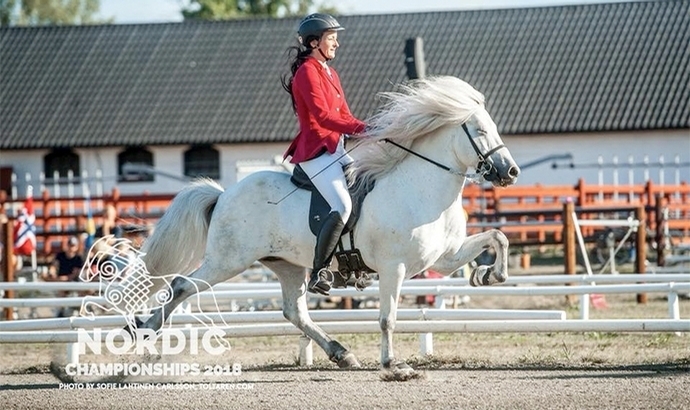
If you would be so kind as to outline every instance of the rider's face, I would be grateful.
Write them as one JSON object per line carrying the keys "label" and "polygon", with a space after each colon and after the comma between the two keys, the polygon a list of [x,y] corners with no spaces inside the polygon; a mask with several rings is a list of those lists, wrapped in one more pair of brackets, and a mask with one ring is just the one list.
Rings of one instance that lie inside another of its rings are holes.
{"label": "rider's face", "polygon": [[335,31],[326,31],[322,35],[317,47],[328,59],[333,59],[335,56],[336,50],[339,46],[338,39],[338,33]]}

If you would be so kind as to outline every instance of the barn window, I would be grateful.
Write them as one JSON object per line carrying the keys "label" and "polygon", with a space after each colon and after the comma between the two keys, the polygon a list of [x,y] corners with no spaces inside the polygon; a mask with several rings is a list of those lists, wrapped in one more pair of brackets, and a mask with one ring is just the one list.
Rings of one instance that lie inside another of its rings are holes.
{"label": "barn window", "polygon": [[220,156],[218,151],[209,145],[199,145],[197,146],[193,146],[184,153],[184,175],[190,177],[206,177],[218,180],[220,177]]}
{"label": "barn window", "polygon": [[129,147],[118,154],[118,182],[143,182],[154,181],[153,164],[153,153],[142,147]]}
{"label": "barn window", "polygon": [[47,179],[53,179],[57,172],[58,178],[62,179],[61,183],[67,183],[67,179],[70,170],[74,177],[80,177],[80,156],[68,148],[58,148],[44,156],[44,171]]}

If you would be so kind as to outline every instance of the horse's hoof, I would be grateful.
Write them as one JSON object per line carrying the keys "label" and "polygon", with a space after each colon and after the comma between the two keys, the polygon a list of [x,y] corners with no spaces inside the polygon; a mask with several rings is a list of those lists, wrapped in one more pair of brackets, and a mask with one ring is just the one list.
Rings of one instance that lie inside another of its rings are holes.
{"label": "horse's hoof", "polygon": [[469,279],[469,284],[474,287],[485,286],[490,285],[489,279],[490,277],[489,266],[484,265],[480,265],[473,270]]}
{"label": "horse's hoof", "polygon": [[394,363],[390,370],[397,372],[407,373],[412,372],[415,370],[405,362],[403,361],[399,361]]}
{"label": "horse's hoof", "polygon": [[143,322],[137,317],[135,317],[133,323],[128,323],[125,327],[124,325],[123,330],[127,332],[131,337],[136,338],[136,330],[144,327],[144,322]]}
{"label": "horse's hoof", "polygon": [[337,361],[337,365],[341,368],[360,368],[361,366],[355,355],[351,352],[347,352]]}
{"label": "horse's hoof", "polygon": [[424,376],[423,373],[418,372],[404,362],[399,361],[389,365],[385,367],[383,372],[381,375],[381,379],[384,381],[405,381],[422,378]]}
{"label": "horse's hoof", "polygon": [[496,283],[505,283],[509,277],[507,273],[504,272],[503,274],[496,274],[495,276],[496,280]]}

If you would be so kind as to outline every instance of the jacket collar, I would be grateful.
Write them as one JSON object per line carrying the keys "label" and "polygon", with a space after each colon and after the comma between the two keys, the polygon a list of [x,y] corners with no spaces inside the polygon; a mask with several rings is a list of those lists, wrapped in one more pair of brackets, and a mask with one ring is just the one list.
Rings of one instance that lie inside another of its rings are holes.
{"label": "jacket collar", "polygon": [[335,81],[334,76],[330,75],[324,66],[320,61],[313,57],[308,57],[306,62],[315,65],[320,71],[321,75],[329,81],[338,92],[342,93],[342,91]]}

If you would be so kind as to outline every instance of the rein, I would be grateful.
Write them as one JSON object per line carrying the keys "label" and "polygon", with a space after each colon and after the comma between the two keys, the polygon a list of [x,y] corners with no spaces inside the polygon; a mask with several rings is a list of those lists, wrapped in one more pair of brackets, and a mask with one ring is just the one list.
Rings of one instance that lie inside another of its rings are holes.
{"label": "rein", "polygon": [[504,144],[500,144],[489,151],[485,154],[482,154],[468,130],[467,126],[463,122],[462,127],[469,139],[472,146],[480,160],[478,164],[476,173],[464,173],[453,169],[434,160],[401,145],[387,138],[383,140],[407,152],[444,170],[454,175],[464,177],[474,182],[478,182],[477,179],[489,173],[494,166],[488,160],[489,156],[506,146]]}

